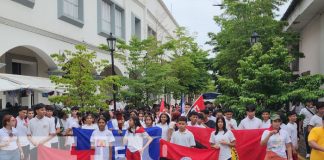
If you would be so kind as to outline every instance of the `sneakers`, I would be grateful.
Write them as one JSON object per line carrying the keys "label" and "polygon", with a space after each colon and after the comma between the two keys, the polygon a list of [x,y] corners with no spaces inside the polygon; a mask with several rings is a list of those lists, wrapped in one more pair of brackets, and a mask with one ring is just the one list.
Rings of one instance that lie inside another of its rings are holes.
{"label": "sneakers", "polygon": [[310,154],[306,154],[306,158],[310,158]]}

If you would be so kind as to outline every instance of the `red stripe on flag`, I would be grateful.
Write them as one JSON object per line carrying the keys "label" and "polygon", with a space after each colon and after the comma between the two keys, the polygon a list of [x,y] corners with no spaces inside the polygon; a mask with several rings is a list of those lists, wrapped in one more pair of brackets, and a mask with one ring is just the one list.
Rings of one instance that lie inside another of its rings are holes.
{"label": "red stripe on flag", "polygon": [[205,160],[218,159],[219,155],[219,150],[215,149],[203,149],[191,148],[182,146],[168,142],[162,139],[160,141],[160,157],[163,157],[168,159],[177,160],[184,159],[185,157],[190,158],[192,159],[190,160]]}
{"label": "red stripe on flag", "polygon": [[90,160],[93,156],[95,152],[94,150],[76,150],[75,146],[74,148],[73,146],[71,150],[71,155],[75,155],[77,156],[77,160]]}
{"label": "red stripe on flag", "polygon": [[46,147],[41,145],[41,146],[38,147],[38,160],[70,160],[77,160],[77,156],[72,156],[70,153],[70,151],[57,149]]}

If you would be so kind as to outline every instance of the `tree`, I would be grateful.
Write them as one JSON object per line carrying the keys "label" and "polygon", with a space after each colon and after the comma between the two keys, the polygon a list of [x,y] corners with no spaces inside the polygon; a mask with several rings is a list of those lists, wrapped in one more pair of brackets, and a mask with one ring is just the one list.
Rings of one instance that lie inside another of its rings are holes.
{"label": "tree", "polygon": [[[260,41],[262,44],[265,51],[269,50],[272,44],[272,40],[276,37],[283,37],[285,46],[298,44],[296,33],[284,32],[283,28],[287,23],[282,21],[278,21],[274,18],[278,15],[275,15],[274,10],[278,10],[278,7],[287,0],[270,0],[266,1],[262,0],[251,1],[247,0],[242,1],[232,0],[223,0],[224,8],[223,6],[224,12],[222,15],[214,17],[215,22],[223,28],[220,33],[208,33],[211,39],[208,43],[214,46],[214,50],[217,55],[213,67],[221,75],[232,78],[236,81],[238,80],[238,73],[236,69],[239,65],[238,61],[244,57],[248,56],[251,45],[249,40],[253,32],[257,32],[261,37]],[[299,53],[292,50],[290,52],[294,57],[300,57]]]}
{"label": "tree", "polygon": [[167,49],[171,55],[170,57],[171,61],[172,70],[172,74],[179,79],[181,79],[180,86],[182,86],[181,93],[186,94],[192,97],[197,94],[201,94],[205,90],[206,90],[209,85],[210,80],[211,76],[208,72],[208,64],[209,62],[207,56],[208,56],[208,52],[201,49],[195,41],[194,37],[188,35],[186,30],[184,27],[180,27],[175,30],[175,38],[170,38],[168,42],[164,44]]}
{"label": "tree", "polygon": [[95,52],[87,50],[86,46],[80,45],[75,46],[76,51],[65,50],[63,54],[57,53],[51,55],[54,60],[58,64],[59,68],[59,72],[64,74],[62,76],[54,75],[50,76],[51,81],[56,84],[56,86],[60,88],[64,88],[65,92],[63,94],[52,96],[49,100],[54,103],[63,103],[64,105],[69,107],[74,106],[80,106],[82,111],[96,111],[100,108],[107,108],[108,105],[104,102],[107,98],[108,93],[107,85],[113,86],[111,84],[116,82],[117,77],[113,77],[97,78],[97,72],[102,71],[105,66],[107,66],[108,62],[104,60],[97,61]]}
{"label": "tree", "polygon": [[[222,31],[217,34],[210,34],[212,40],[209,44],[214,44],[218,52],[214,65],[215,69],[219,71],[218,81],[222,95],[218,97],[217,102],[237,110],[241,117],[244,113],[244,106],[249,103],[254,103],[258,106],[257,111],[266,108],[275,111],[293,101],[303,101],[309,99],[317,99],[323,96],[324,90],[319,87],[324,83],[323,75],[314,75],[304,76],[296,78],[291,69],[291,63],[297,58],[301,57],[302,55],[295,46],[298,42],[298,38],[297,34],[290,32],[283,32],[283,26],[287,23],[275,20],[273,10],[278,8],[285,0],[258,1],[245,1],[241,2],[232,0],[224,0],[225,8],[225,14],[221,16],[215,17],[215,21],[222,25]],[[261,36],[260,41],[251,47],[248,41],[250,34],[254,31],[258,32]]]}

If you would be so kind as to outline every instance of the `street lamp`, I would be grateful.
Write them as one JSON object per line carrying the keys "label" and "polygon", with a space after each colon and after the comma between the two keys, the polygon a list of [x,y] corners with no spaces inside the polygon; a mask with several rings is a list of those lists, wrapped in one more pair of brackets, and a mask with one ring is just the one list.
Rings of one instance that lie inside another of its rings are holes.
{"label": "street lamp", "polygon": [[259,41],[260,36],[259,36],[257,32],[254,31],[251,36],[250,42],[252,46]]}
{"label": "street lamp", "polygon": [[[116,44],[116,39],[112,34],[111,32],[107,39],[108,47],[111,53],[111,58],[112,66],[111,64],[112,69],[111,67],[112,71],[112,75],[115,75],[114,64],[114,56],[113,54],[115,50]],[[116,111],[116,86],[117,85],[113,84],[113,98],[114,104],[113,102],[114,108],[115,113]]]}

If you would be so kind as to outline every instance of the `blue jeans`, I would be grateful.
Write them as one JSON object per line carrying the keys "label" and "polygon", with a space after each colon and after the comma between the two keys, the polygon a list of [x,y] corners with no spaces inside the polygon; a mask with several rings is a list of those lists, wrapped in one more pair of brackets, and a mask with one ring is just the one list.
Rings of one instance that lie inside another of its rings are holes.
{"label": "blue jeans", "polygon": [[20,160],[20,153],[18,149],[14,150],[0,150],[0,159],[3,160]]}

